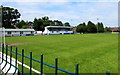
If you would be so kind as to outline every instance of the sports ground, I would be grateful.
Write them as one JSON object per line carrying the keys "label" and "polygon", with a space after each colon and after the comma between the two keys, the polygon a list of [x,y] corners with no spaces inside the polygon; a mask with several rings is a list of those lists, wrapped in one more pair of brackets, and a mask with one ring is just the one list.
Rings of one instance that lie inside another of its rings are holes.
{"label": "sports ground", "polygon": [[[104,33],[100,33],[96,34],[81,34],[63,35],[46,35],[28,36],[9,37],[6,37],[6,43],[11,44],[9,45],[17,46],[19,51],[17,52],[21,52],[21,49],[25,49],[25,55],[29,56],[29,52],[32,51],[33,53],[33,58],[39,60],[40,60],[40,54],[44,54],[44,62],[54,65],[54,59],[57,57],[59,60],[59,67],[69,71],[74,72],[75,70],[75,64],[78,63],[79,63],[79,69],[80,73],[104,73],[107,71],[114,73],[118,72],[118,34]],[[44,66],[44,72],[47,73],[53,73],[54,71],[54,69]],[[33,62],[33,68],[36,68],[34,69],[39,70],[39,66],[41,66],[37,63]],[[29,63],[27,59],[26,59],[25,63],[29,65]],[[19,60],[21,59],[20,57]]]}

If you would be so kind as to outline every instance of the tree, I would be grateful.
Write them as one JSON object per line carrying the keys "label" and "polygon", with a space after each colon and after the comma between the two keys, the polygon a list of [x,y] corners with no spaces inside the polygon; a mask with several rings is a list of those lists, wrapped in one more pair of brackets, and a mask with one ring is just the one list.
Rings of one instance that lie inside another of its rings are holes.
{"label": "tree", "polygon": [[51,20],[49,20],[50,27],[51,26],[55,26],[55,23]]}
{"label": "tree", "polygon": [[33,25],[33,22],[30,21],[29,20],[28,25]]}
{"label": "tree", "polygon": [[110,28],[106,27],[105,27],[104,31],[107,32],[112,32],[112,30]]}
{"label": "tree", "polygon": [[39,20],[43,21],[43,26],[41,27],[50,26],[50,21],[48,16],[45,16],[39,19]]}
{"label": "tree", "polygon": [[14,25],[19,22],[18,17],[19,19],[21,15],[17,9],[12,8],[8,7],[3,7],[2,5],[2,19],[3,27],[7,28],[11,28],[11,25]]}
{"label": "tree", "polygon": [[37,19],[35,17],[33,24],[33,28],[37,31],[42,31],[43,32],[44,31],[44,27],[47,26],[51,25],[50,24],[49,19],[49,17],[45,17],[47,16]]}
{"label": "tree", "polygon": [[85,23],[83,23],[83,33],[87,32],[87,28]]}
{"label": "tree", "polygon": [[102,21],[101,23],[97,22],[99,23],[95,26],[97,26],[97,30],[99,33],[104,32],[104,29]]}
{"label": "tree", "polygon": [[26,24],[24,20],[21,20],[20,22],[15,25],[19,28],[22,28],[23,25],[27,25]]}
{"label": "tree", "polygon": [[87,32],[90,33],[96,33],[97,32],[97,28],[94,23],[93,24],[90,20],[87,25]]}
{"label": "tree", "polygon": [[33,28],[37,31],[44,31],[44,27],[43,22],[41,19],[35,19],[37,18],[34,19]]}
{"label": "tree", "polygon": [[63,26],[63,23],[62,22],[58,20],[57,20],[52,21],[54,22],[55,26]]}
{"label": "tree", "polygon": [[65,26],[70,26],[69,22],[65,22],[64,25]]}
{"label": "tree", "polygon": [[61,26],[65,25],[66,26],[70,26],[70,25],[67,21],[64,25],[62,22],[63,21],[55,20],[53,21],[48,19],[50,18],[46,16],[38,19],[35,18],[33,24],[33,28],[38,31],[44,31],[44,27],[49,26]]}
{"label": "tree", "polygon": [[79,24],[76,29],[77,32],[81,33],[85,33],[86,31],[86,24],[84,22],[83,24]]}
{"label": "tree", "polygon": [[42,20],[47,21],[49,20],[49,17],[48,16],[44,16],[43,18],[42,16]]}

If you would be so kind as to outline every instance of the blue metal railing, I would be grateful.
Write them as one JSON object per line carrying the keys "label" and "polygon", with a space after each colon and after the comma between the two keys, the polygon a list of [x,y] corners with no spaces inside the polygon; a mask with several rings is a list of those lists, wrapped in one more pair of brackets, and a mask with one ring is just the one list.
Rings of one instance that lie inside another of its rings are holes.
{"label": "blue metal railing", "polygon": [[[33,65],[32,61],[34,61],[40,63],[40,73],[41,71],[40,75],[43,75],[43,69],[44,69],[43,65],[46,65],[47,66],[55,69],[55,75],[58,75],[58,70],[71,75],[78,75],[79,73],[79,64],[77,64],[75,65],[76,69],[75,67],[75,73],[68,71],[58,67],[58,58],[55,58],[55,65],[48,64],[44,62],[43,61],[43,54],[41,54],[41,56],[40,61],[33,58],[32,56],[32,52],[30,52],[30,56],[25,56],[24,53],[24,49],[22,49],[22,54],[20,53],[18,53],[18,49],[16,46],[15,50],[16,48],[16,51],[13,51],[12,46],[11,46],[9,50],[7,44],[5,49],[4,45],[3,43],[2,48],[2,58],[0,56],[0,59],[2,59],[2,61],[0,64],[2,64],[4,60],[6,62],[3,68],[2,69],[2,70],[6,67],[7,63],[11,65],[10,66],[8,70],[5,74],[7,74],[11,67],[11,66],[15,67],[15,72],[12,74],[15,74],[17,69],[19,71],[23,74],[21,75],[25,74],[24,70],[24,66],[23,63],[24,65],[24,60],[25,58],[30,59],[30,73],[29,71],[30,75],[32,75],[32,63]],[[17,66],[16,68],[17,64],[18,55],[22,56],[22,61],[21,59],[22,65],[22,69],[19,69]],[[13,65],[11,59],[12,61],[11,57],[12,59],[12,53],[15,53],[15,66]],[[7,60],[8,50],[9,52],[10,50],[10,64]],[[6,54],[5,52],[6,56],[6,59],[4,59],[4,50],[6,50]],[[106,75],[110,75],[110,72],[106,72]]]}

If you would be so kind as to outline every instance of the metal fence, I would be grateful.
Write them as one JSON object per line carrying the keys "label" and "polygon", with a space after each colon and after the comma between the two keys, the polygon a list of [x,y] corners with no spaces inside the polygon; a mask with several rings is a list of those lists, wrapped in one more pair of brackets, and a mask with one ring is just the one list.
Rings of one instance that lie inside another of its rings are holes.
{"label": "metal fence", "polygon": [[[31,56],[25,56],[24,54],[24,50],[23,48],[21,53],[18,53],[18,49],[17,46],[13,52],[13,48],[11,45],[9,49],[7,44],[5,47],[3,43],[2,46],[2,57],[0,57],[1,60],[2,58],[1,64],[0,62],[0,66],[3,62],[5,62],[4,66],[1,68],[1,72],[5,67],[6,69],[6,65],[9,64],[10,64],[9,68],[7,70],[4,74],[6,75],[9,71],[11,68],[12,67],[16,68],[15,69],[14,73],[12,74],[15,75],[16,73],[22,75],[20,74],[24,75],[22,74],[26,75],[27,74],[24,70],[25,66],[24,68],[24,64],[25,58],[29,59],[29,63],[30,61],[29,66],[29,75],[32,75],[33,73],[33,68],[32,70],[33,65],[33,61],[36,62],[38,62],[40,64],[39,67],[39,75],[44,75],[43,68],[44,70],[44,66],[42,65],[45,65],[49,67],[54,69],[54,75],[58,75],[58,71],[60,71],[70,75],[79,75],[80,74],[79,71],[79,64],[76,64],[75,67],[75,73],[68,71],[58,67],[58,58],[55,58],[55,64],[54,62],[55,65],[48,64],[43,61],[44,58],[42,57],[44,57],[43,54],[41,54],[40,59],[41,60],[37,60],[33,58],[32,53],[31,51],[29,55]],[[22,67],[21,70],[18,66],[18,55],[22,57],[21,60],[21,64],[22,62],[21,67]],[[15,65],[12,64],[13,53],[14,54],[16,55],[14,55],[15,61]],[[106,75],[110,75],[110,72],[106,72]],[[10,56],[10,60],[6,59],[9,58],[6,56]],[[9,54],[7,53],[10,52]],[[5,54],[7,55],[4,55]]]}

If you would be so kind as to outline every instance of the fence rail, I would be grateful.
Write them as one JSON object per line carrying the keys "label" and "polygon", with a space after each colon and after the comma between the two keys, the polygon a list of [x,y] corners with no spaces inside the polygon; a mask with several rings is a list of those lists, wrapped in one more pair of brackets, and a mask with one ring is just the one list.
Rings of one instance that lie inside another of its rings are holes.
{"label": "fence rail", "polygon": [[[11,45],[9,50],[8,48],[8,45],[4,46],[4,44],[2,44],[2,57],[0,57],[0,59],[2,59],[1,63],[0,61],[0,66],[5,60],[5,63],[4,68],[3,66],[1,70],[5,69],[7,64],[10,64],[9,69],[6,71],[5,75],[8,73],[11,68],[11,66],[15,68],[15,70],[13,74],[14,75],[16,74],[17,70],[23,75],[23,74],[27,74],[26,73],[24,70],[24,64],[25,58],[29,59],[29,63],[30,61],[29,66],[30,64],[29,69],[29,75],[32,75],[33,70],[32,66],[33,68],[33,61],[38,62],[40,65],[39,69],[40,73],[39,71],[40,75],[43,75],[44,74],[43,69],[44,69],[44,65],[45,65],[51,68],[54,68],[55,72],[54,75],[58,75],[58,71],[60,71],[66,73],[70,75],[79,75],[80,71],[79,73],[79,64],[76,64],[75,67],[75,73],[74,73],[70,71],[65,70],[61,68],[59,68],[58,63],[58,58],[55,58],[55,65],[52,65],[44,62],[44,57],[43,59],[44,55],[42,53],[40,56],[40,60],[37,60],[32,57],[32,50],[29,55],[31,56],[28,56],[24,55],[24,49],[22,49],[22,53],[18,53],[18,49],[16,46],[15,51],[13,51],[13,47]],[[21,64],[22,68],[21,70],[18,66],[17,68],[18,64],[18,55],[22,56],[22,58],[21,63],[23,64]],[[12,58],[14,52],[15,56],[15,65],[12,64]],[[8,62],[7,56],[11,56],[10,57],[10,61]],[[106,72],[106,75],[110,75],[110,72]],[[10,53],[11,54],[8,54],[8,50]],[[5,53],[6,55],[6,56],[4,55]],[[3,57],[5,56],[5,58]]]}

